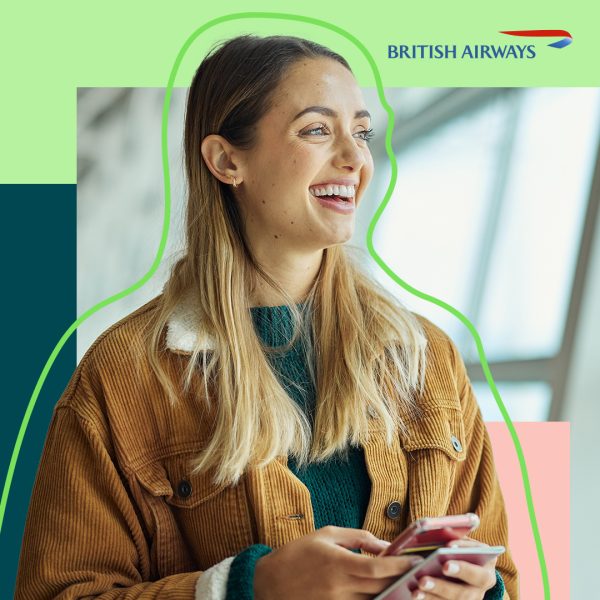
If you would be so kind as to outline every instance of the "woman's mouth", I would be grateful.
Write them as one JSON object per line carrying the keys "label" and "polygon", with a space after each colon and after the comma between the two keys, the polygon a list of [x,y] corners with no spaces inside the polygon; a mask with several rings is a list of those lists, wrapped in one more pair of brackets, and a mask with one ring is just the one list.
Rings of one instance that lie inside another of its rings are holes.
{"label": "woman's mouth", "polygon": [[309,189],[310,193],[316,198],[320,205],[343,214],[348,214],[353,212],[355,208],[354,200],[355,198],[355,186],[333,185],[327,185],[323,186],[311,186]]}

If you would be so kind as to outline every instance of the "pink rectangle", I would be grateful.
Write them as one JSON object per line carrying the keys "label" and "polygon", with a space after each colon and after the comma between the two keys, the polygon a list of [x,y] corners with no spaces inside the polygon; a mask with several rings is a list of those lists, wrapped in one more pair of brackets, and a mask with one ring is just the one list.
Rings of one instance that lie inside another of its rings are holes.
{"label": "pink rectangle", "polygon": [[[523,422],[514,424],[522,447],[529,476],[532,497],[545,556],[552,599],[569,599],[570,551],[569,547],[570,531],[569,515],[570,493],[569,441],[570,422]],[[544,600],[544,593],[541,571],[530,521],[519,461],[509,430],[504,423],[488,422],[487,427],[491,438],[498,475],[507,507],[509,527],[509,544],[520,575],[520,598],[524,600]]]}

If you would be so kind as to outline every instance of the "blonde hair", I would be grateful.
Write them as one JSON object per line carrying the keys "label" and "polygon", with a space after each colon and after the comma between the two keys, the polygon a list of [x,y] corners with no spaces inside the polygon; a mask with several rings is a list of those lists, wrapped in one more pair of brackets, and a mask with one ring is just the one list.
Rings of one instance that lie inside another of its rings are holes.
{"label": "blonde hair", "polygon": [[[175,265],[160,297],[147,339],[147,352],[151,368],[174,406],[182,389],[187,394],[199,374],[203,383],[205,401],[210,402],[209,385],[218,401],[211,408],[216,412],[212,433],[193,465],[194,472],[213,470],[215,483],[235,483],[249,466],[262,466],[282,455],[292,455],[300,466],[309,461],[325,460],[352,445],[364,444],[368,438],[370,419],[379,418],[390,442],[416,408],[415,395],[423,391],[426,341],[418,319],[362,269],[341,244],[324,249],[320,270],[305,301],[299,305],[260,267],[249,250],[232,190],[211,175],[200,154],[201,140],[211,132],[225,136],[232,144],[250,148],[253,143],[253,126],[268,109],[270,97],[287,68],[301,57],[327,57],[348,66],[344,58],[313,42],[288,36],[240,36],[219,45],[200,63],[188,95],[184,140],[188,189],[186,224],[186,253]],[[191,294],[197,306],[201,330],[181,381],[172,381],[162,361],[165,326],[182,299]],[[287,350],[299,339],[303,345],[317,394],[314,427],[277,378],[268,360],[269,353]],[[291,312],[293,337],[283,348],[266,348],[254,327],[249,300],[260,279],[271,286]],[[211,336],[215,346],[208,350],[201,339]]]}

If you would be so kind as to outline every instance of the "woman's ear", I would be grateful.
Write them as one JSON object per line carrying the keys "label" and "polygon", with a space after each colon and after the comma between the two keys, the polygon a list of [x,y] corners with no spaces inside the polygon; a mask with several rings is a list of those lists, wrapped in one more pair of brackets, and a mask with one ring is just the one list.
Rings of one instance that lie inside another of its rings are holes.
{"label": "woman's ear", "polygon": [[240,172],[240,159],[239,154],[235,148],[222,136],[215,134],[209,134],[201,141],[201,153],[207,167],[215,177],[224,183],[231,184],[235,181],[237,186],[243,181],[243,177]]}

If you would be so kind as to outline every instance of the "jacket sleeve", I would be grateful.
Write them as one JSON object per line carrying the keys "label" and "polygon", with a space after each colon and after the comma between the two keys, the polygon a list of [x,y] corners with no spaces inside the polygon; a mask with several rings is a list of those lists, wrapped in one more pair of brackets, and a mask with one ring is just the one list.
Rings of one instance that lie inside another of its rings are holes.
{"label": "jacket sleeve", "polygon": [[202,574],[198,571],[175,574],[155,581],[150,581],[150,549],[131,497],[100,433],[93,423],[71,407],[62,405],[56,408],[50,425],[32,494],[23,538],[15,590],[15,600],[65,600],[97,598],[102,600],[129,599],[193,600],[197,598],[225,598],[228,569],[233,558],[228,558]]}
{"label": "jacket sleeve", "polygon": [[470,536],[489,545],[504,545],[507,551],[499,557],[496,566],[504,582],[505,587],[504,600],[518,600],[519,596],[517,570],[510,553],[508,542],[508,526],[505,505],[495,468],[490,439],[471,385],[463,360],[454,343],[450,341],[457,380],[457,384],[462,406],[465,429],[466,459],[457,464],[456,476],[448,514],[476,513],[480,518],[481,525]]}

